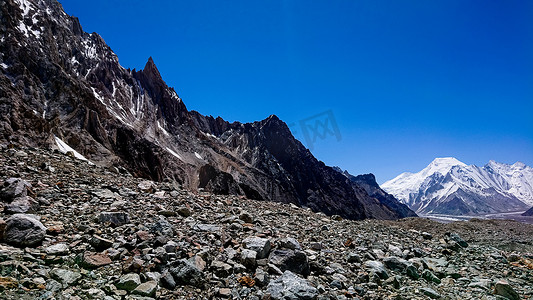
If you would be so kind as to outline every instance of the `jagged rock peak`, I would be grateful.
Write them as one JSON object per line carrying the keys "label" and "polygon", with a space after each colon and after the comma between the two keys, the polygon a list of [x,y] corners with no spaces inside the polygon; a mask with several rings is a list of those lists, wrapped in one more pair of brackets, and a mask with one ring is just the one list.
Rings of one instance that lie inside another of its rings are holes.
{"label": "jagged rock peak", "polygon": [[143,70],[143,74],[144,73],[149,77],[162,81],[163,81],[162,77],[152,57],[150,56]]}

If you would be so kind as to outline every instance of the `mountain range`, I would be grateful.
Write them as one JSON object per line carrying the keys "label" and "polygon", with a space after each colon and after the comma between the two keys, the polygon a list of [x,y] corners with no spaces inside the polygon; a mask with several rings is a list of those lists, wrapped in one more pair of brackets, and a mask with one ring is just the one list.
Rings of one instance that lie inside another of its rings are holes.
{"label": "mountain range", "polygon": [[130,70],[121,66],[117,56],[98,34],[84,32],[78,19],[65,13],[60,3],[54,0],[7,0],[0,3],[0,140],[15,145],[54,148],[64,151],[72,150],[78,158],[112,168],[120,172],[159,181],[168,181],[194,191],[202,189],[217,194],[233,194],[255,199],[291,203],[330,215],[336,214],[349,219],[379,218],[393,219],[416,215],[407,207],[380,189],[372,175],[367,177],[364,182],[353,180],[315,158],[291,133],[286,124],[273,114],[264,120],[251,123],[230,122],[188,110],[176,91],[165,83],[151,57],[142,70]]}
{"label": "mountain range", "polygon": [[421,171],[416,173],[403,173],[395,178],[384,183],[382,187],[385,191],[393,195],[419,214],[477,215],[506,212],[524,211],[533,205],[533,169],[520,162],[511,165],[491,161],[483,167],[468,165],[452,157],[437,158]]}

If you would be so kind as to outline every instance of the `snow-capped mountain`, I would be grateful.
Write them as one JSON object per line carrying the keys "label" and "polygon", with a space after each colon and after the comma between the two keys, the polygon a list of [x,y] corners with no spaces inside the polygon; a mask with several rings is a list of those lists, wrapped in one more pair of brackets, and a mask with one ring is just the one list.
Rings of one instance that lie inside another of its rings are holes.
{"label": "snow-capped mountain", "polygon": [[417,173],[403,173],[395,178],[384,183],[382,187],[385,191],[393,195],[419,214],[439,214],[474,215],[525,210],[533,205],[533,169],[520,162],[511,165],[490,161],[487,165],[480,167],[473,165],[468,165],[452,157],[437,158],[421,171]]}

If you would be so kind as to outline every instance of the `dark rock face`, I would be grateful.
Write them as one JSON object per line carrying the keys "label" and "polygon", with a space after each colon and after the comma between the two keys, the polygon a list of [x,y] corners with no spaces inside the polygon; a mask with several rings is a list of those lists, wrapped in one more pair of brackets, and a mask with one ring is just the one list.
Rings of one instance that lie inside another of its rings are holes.
{"label": "dark rock face", "polygon": [[[407,205],[401,203],[392,195],[385,192],[378,184],[373,174],[366,174],[362,175],[354,176],[345,171],[343,174],[349,179],[351,183],[362,188],[367,192],[369,196],[374,198],[378,200],[380,204],[385,207],[391,212],[389,215],[394,215],[398,218],[411,217],[417,217],[416,213],[410,209]],[[381,216],[380,218],[387,219],[387,216]]]}
{"label": "dark rock face", "polygon": [[152,58],[149,58],[143,70],[128,70],[119,65],[117,57],[97,33],[88,34],[83,31],[77,18],[66,15],[56,0],[41,1],[29,0],[21,2],[11,0],[1,2],[0,48],[0,140],[8,143],[57,148],[55,136],[93,162],[105,166],[125,167],[134,176],[148,178],[157,181],[169,180],[191,190],[202,188],[213,193],[244,195],[249,198],[290,203],[350,219],[376,218],[393,219],[413,215],[392,198],[372,196],[366,190],[316,159],[302,144],[293,137],[285,123],[273,115],[262,121],[248,124],[234,123],[188,111],[178,94],[164,82]]}

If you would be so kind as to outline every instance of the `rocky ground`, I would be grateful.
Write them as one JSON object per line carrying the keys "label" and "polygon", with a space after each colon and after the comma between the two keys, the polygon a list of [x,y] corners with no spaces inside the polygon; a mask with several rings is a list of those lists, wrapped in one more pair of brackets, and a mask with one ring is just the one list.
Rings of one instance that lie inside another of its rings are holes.
{"label": "rocky ground", "polygon": [[123,170],[102,168],[60,153],[34,149],[0,146],[0,181],[4,183],[0,196],[0,298],[8,299],[282,299],[533,299],[533,226],[512,221],[476,220],[443,224],[425,219],[410,218],[398,221],[348,221],[335,216],[330,217],[290,205],[250,200],[233,196],[218,196],[205,193],[193,194],[170,182],[154,183],[131,177]]}

